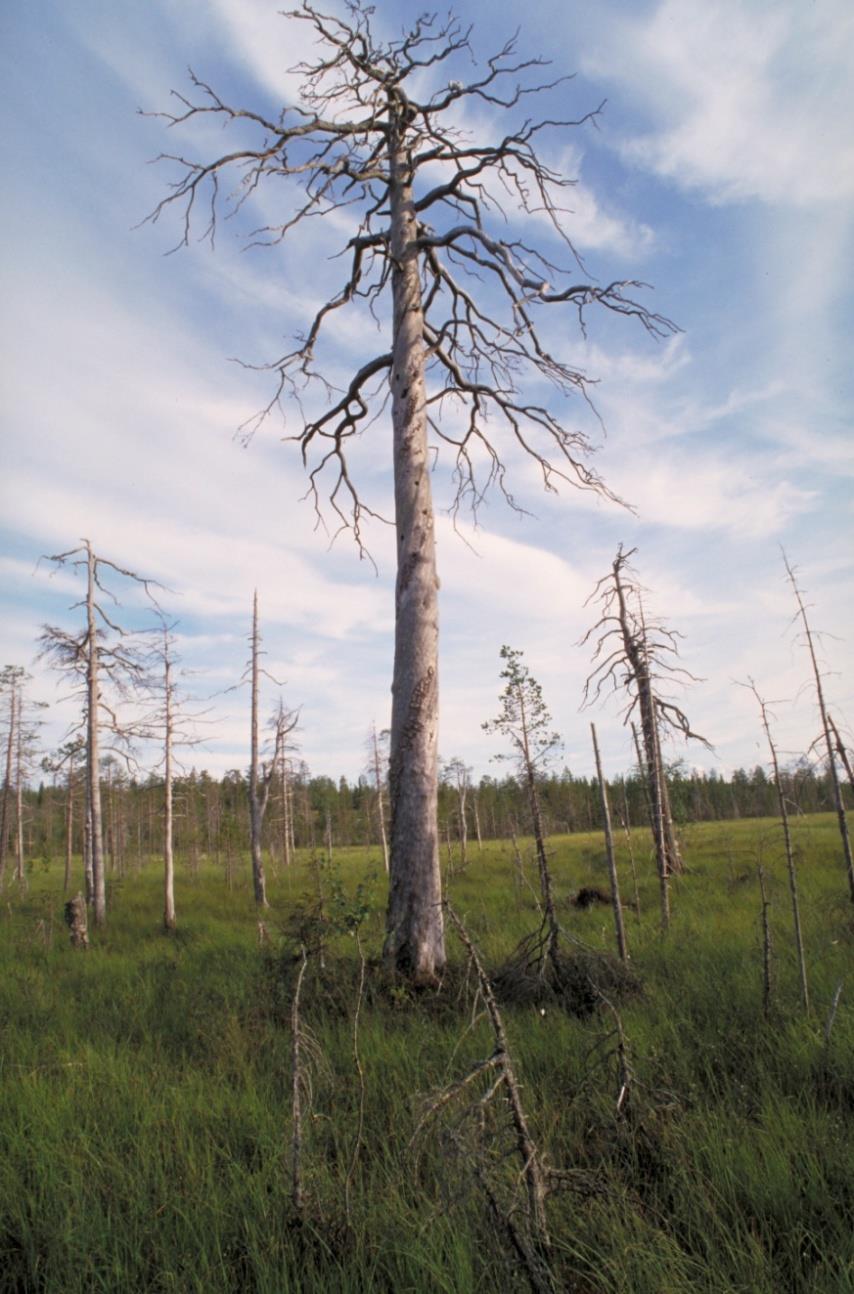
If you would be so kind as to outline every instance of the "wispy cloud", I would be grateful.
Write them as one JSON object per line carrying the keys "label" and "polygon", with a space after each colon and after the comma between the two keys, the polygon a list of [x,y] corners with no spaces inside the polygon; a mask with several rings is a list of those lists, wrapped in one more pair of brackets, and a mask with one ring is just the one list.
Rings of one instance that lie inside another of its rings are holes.
{"label": "wispy cloud", "polygon": [[[655,127],[624,142],[626,156],[685,187],[700,189],[718,201],[758,200],[797,207],[851,199],[854,194],[854,82],[850,76],[854,53],[854,12],[845,0],[828,0],[821,4],[750,5],[740,0],[663,0],[650,11],[629,17],[616,15],[601,34],[597,50],[582,60],[586,73],[606,80],[615,70],[655,120]],[[633,51],[630,59],[621,56],[626,47]]]}

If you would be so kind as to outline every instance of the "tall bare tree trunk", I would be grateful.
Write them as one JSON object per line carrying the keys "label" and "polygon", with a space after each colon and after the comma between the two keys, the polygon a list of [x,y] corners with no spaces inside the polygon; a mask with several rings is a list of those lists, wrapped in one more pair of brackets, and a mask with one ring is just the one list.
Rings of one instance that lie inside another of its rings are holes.
{"label": "tall bare tree trunk", "polygon": [[478,852],[482,852],[482,842],[481,827],[479,813],[478,796],[476,791],[473,797],[473,813]]}
{"label": "tall bare tree trunk", "polygon": [[70,758],[68,767],[65,823],[65,860],[63,894],[67,893],[70,888],[73,856],[74,801],[74,765],[73,758]]}
{"label": "tall bare tree trunk", "polygon": [[87,906],[91,906],[94,902],[94,877],[92,861],[92,843],[91,808],[88,802],[88,783],[84,804],[84,817],[83,850],[84,873],[85,889]]}
{"label": "tall bare tree trunk", "polygon": [[282,864],[286,869],[290,866],[292,858],[292,836],[291,803],[288,774],[287,759],[283,752],[280,762],[280,790],[282,810],[282,830],[281,835],[282,857]]}
{"label": "tall bare tree trunk", "polygon": [[23,752],[24,730],[20,708],[17,729],[15,786],[16,802],[15,858],[16,862],[16,878],[20,886],[25,883],[24,863],[23,806]]}
{"label": "tall bare tree trunk", "polygon": [[466,813],[467,788],[464,783],[458,787],[459,834],[461,857],[460,865],[463,870],[467,864],[467,845],[468,835]]}
{"label": "tall bare tree trunk", "polygon": [[854,903],[854,858],[848,828],[846,812],[837,770],[830,724],[824,697],[821,675],[816,654],[814,640],[802,596],[793,571],[784,553],[784,561],[788,577],[794,593],[811,661],[827,757],[835,808],[837,816],[848,883],[850,900]]}
{"label": "tall bare tree trunk", "polygon": [[389,141],[390,250],[393,305],[393,347],[391,377],[397,552],[396,615],[390,766],[391,814],[390,885],[384,957],[387,965],[418,982],[431,982],[446,964],[438,841],[438,608],[434,524],[428,454],[422,306],[417,243],[417,222],[404,139],[407,105],[397,90],[399,97]]}
{"label": "tall bare tree trunk", "polygon": [[262,836],[263,810],[261,793],[259,787],[259,663],[258,598],[256,590],[253,596],[253,613],[251,639],[251,742],[249,799],[251,857],[255,903],[263,908],[269,907],[266,895],[266,884],[262,852]]}
{"label": "tall bare tree trunk", "polygon": [[0,886],[4,880],[6,850],[10,816],[9,809],[11,801],[16,735],[17,726],[19,722],[18,709],[18,683],[13,677],[10,682],[9,707],[9,726],[2,797],[0,808]]}
{"label": "tall bare tree trunk", "polygon": [[372,723],[371,734],[371,764],[374,777],[376,796],[376,808],[385,872],[389,873],[389,854],[385,815],[384,779],[381,764],[379,742],[376,730],[376,725]]}
{"label": "tall bare tree trunk", "polygon": [[176,920],[174,888],[173,827],[173,724],[171,662],[169,654],[168,634],[164,628],[164,836],[164,926],[167,932],[176,930]]}
{"label": "tall bare tree trunk", "polygon": [[607,788],[603,775],[595,725],[590,723],[602,808],[607,858],[618,955],[624,963],[628,961],[629,956],[621,906],[609,802]]}
{"label": "tall bare tree trunk", "polygon": [[99,710],[100,700],[98,670],[97,627],[95,603],[95,557],[90,543],[87,539],[84,543],[87,557],[87,795],[89,818],[92,873],[92,896],[95,926],[104,926],[106,919],[106,901],[99,754]]}

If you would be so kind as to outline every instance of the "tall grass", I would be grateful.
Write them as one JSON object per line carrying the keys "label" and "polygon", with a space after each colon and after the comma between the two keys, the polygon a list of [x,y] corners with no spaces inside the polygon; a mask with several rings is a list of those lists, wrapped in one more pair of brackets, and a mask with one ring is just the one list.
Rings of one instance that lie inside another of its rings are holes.
{"label": "tall grass", "polygon": [[[25,893],[7,889],[0,915],[0,1136],[0,1291],[462,1291],[527,1289],[527,1279],[476,1180],[477,1156],[512,1189],[492,1122],[460,1152],[440,1117],[412,1142],[428,1094],[462,1075],[492,1047],[487,1026],[473,1021],[471,991],[457,946],[444,988],[414,996],[369,965],[355,1042],[365,1081],[363,1094],[353,1056],[358,944],[345,927],[365,915],[358,940],[371,958],[381,949],[383,889],[377,851],[340,850],[332,874],[302,856],[287,875],[270,875],[269,942],[260,947],[247,859],[232,889],[212,864],[177,871],[178,933],[160,931],[160,873],[156,863],[112,880],[110,922],[87,953],[73,953],[61,922],[61,863],[33,867]],[[534,1136],[550,1164],[576,1174],[548,1203],[556,1287],[583,1291],[661,1294],[666,1291],[831,1292],[854,1290],[852,1132],[854,1025],[850,911],[830,815],[805,820],[796,827],[813,1016],[801,1010],[782,851],[772,822],[743,822],[693,827],[683,845],[690,872],[675,887],[671,932],[659,934],[655,879],[641,832],[634,843],[641,865],[641,917],[625,913],[632,960],[644,989],[619,1007],[634,1078],[628,1100],[617,1113],[618,1075],[609,1010],[574,1019],[554,1005],[503,1008]],[[490,967],[496,967],[537,921],[531,891],[517,883],[511,846],[497,842],[447,880],[452,899]],[[304,1025],[314,1040],[304,1158],[306,1209],[296,1217],[291,1201],[290,1002],[296,936],[316,925],[318,883],[324,892],[325,971],[312,956],[304,996]],[[603,951],[614,947],[613,920],[607,906],[577,912],[568,899],[581,886],[607,883],[601,839],[575,835],[550,842],[561,920],[570,934]],[[772,1014],[763,1017],[760,907],[754,866],[760,856],[770,885],[775,954]],[[828,1044],[824,1042],[825,1015],[839,980],[846,984]],[[365,1133],[354,1145],[362,1101]]]}

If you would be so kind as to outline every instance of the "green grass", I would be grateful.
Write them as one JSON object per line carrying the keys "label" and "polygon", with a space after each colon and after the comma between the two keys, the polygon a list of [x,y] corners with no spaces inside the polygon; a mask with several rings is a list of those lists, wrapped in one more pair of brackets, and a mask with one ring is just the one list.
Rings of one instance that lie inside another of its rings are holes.
{"label": "green grass", "polygon": [[[316,875],[304,857],[286,876],[270,877],[269,944],[261,949],[245,862],[231,891],[211,862],[194,875],[179,866],[177,936],[160,933],[160,873],[156,862],[112,880],[110,921],[87,954],[72,952],[62,923],[61,866],[33,866],[25,894],[7,888],[0,911],[0,1290],[5,1291],[462,1291],[527,1289],[524,1277],[472,1171],[477,1158],[507,1198],[514,1185],[500,1106],[487,1111],[482,1130],[461,1128],[466,1154],[451,1143],[452,1109],[411,1142],[427,1097],[493,1050],[487,1023],[470,1026],[472,1002],[459,945],[449,936],[452,965],[442,991],[413,997],[368,966],[358,1037],[363,1099],[353,1056],[353,1016],[359,967],[355,937],[329,934],[322,973],[313,958],[304,987],[304,1021],[314,1040],[304,1158],[306,1210],[298,1220],[291,1203],[291,998],[294,913],[316,901]],[[625,912],[632,957],[644,991],[620,1007],[634,1078],[628,1108],[616,1114],[618,1082],[609,1011],[578,1020],[553,1007],[505,1007],[508,1033],[534,1135],[552,1166],[577,1171],[576,1187],[550,1196],[548,1207],[556,1288],[629,1293],[854,1291],[852,1128],[854,1097],[854,985],[850,949],[853,925],[832,817],[805,818],[796,828],[813,1012],[800,1011],[787,886],[775,824],[746,821],[688,828],[683,839],[689,873],[674,886],[672,928],[665,939],[658,932],[657,888],[642,833],[636,833],[642,916]],[[487,964],[495,969],[536,921],[531,892],[517,884],[511,848],[489,844],[448,887]],[[614,946],[609,908],[576,911],[567,900],[581,884],[606,884],[601,842],[593,835],[552,840],[556,888],[566,929],[599,950]],[[378,851],[340,850],[323,881],[326,914],[352,916],[359,882],[369,910],[358,936],[369,960],[381,950],[383,887]],[[763,1016],[760,904],[754,868],[760,856],[770,880],[775,1002]],[[828,1046],[822,1032],[838,981],[846,982]],[[365,1135],[354,1164],[354,1142],[362,1098]],[[630,898],[627,858],[620,856],[624,901]]]}

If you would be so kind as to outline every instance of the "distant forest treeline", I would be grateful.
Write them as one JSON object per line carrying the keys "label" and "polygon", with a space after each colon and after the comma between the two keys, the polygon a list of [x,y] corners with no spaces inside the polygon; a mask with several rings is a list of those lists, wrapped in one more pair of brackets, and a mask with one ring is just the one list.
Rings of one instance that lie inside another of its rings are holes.
{"label": "distant forest treeline", "polygon": [[[286,861],[292,848],[328,849],[337,845],[380,846],[380,804],[376,786],[363,777],[356,782],[311,775],[306,764],[296,764],[273,791],[264,825],[264,844],[273,855]],[[236,769],[218,779],[195,771],[175,782],[175,850],[191,860],[205,857],[226,863],[244,852],[249,833],[247,775]],[[139,782],[128,778],[115,761],[106,760],[102,782],[106,854],[114,869],[162,850],[162,783],[154,777]],[[679,823],[777,815],[775,786],[761,765],[749,771],[738,769],[727,779],[714,772],[692,774],[676,764],[667,771],[674,819]],[[70,794],[66,784],[43,784],[24,793],[23,816],[25,855],[30,860],[58,857],[68,850],[79,855],[83,848],[83,778]],[[466,833],[470,842],[530,834],[527,792],[513,776],[497,779],[487,776],[467,788],[465,799]],[[573,833],[599,829],[603,823],[596,778],[577,777],[565,768],[561,773],[541,776],[538,783],[544,821],[548,833]],[[781,775],[792,812],[815,813],[834,809],[829,776],[804,761]],[[608,782],[612,812],[617,824],[638,827],[649,823],[644,782],[634,773]],[[444,841],[460,837],[460,795],[456,785],[440,784],[439,827]]]}

